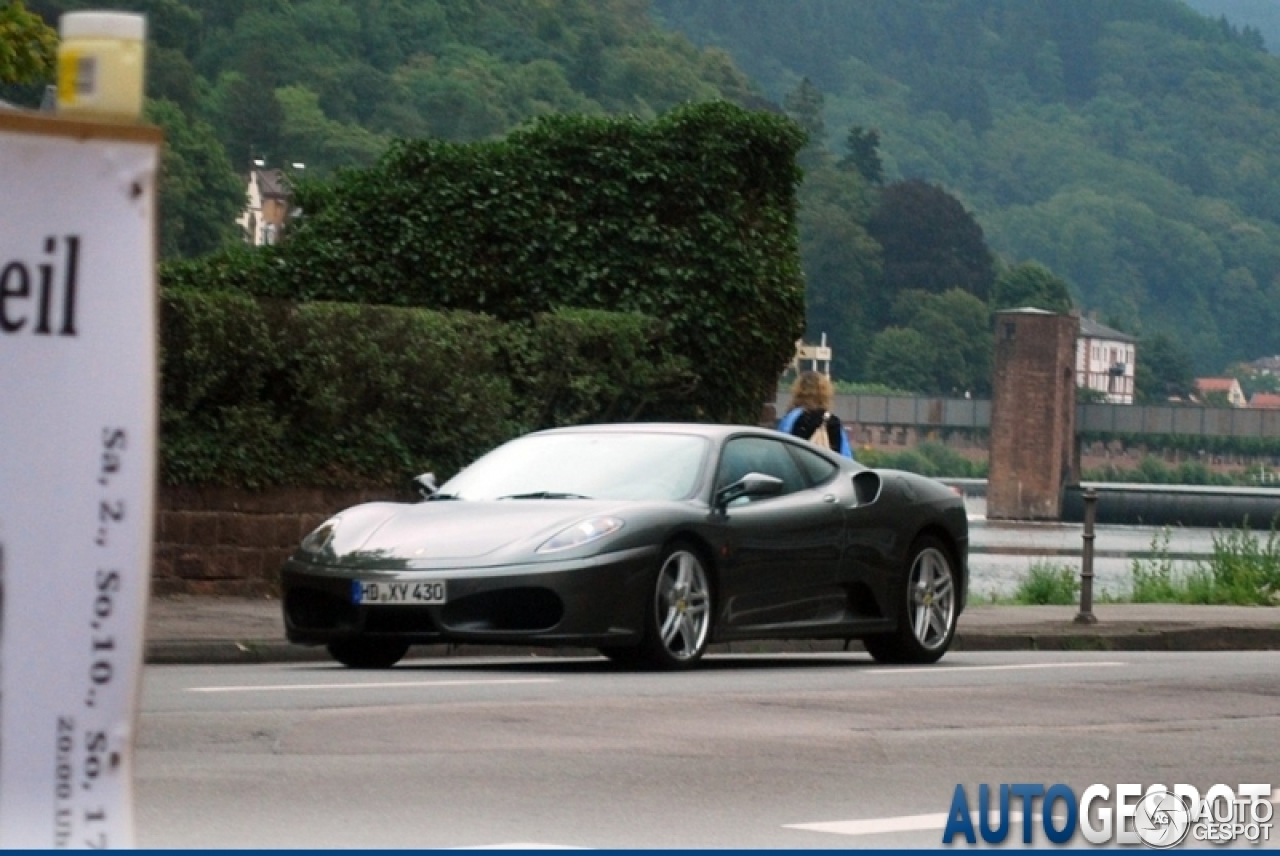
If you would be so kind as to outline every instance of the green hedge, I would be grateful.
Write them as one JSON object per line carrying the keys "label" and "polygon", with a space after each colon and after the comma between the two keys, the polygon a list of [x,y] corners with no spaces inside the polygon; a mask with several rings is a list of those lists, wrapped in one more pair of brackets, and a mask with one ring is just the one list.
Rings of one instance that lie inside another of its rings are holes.
{"label": "green hedge", "polygon": [[1149,434],[1121,432],[1084,431],[1079,433],[1079,443],[1086,444],[1118,442],[1128,448],[1142,448],[1153,450],[1181,451],[1193,454],[1260,456],[1280,457],[1280,437],[1183,434]]}
{"label": "green hedge", "polygon": [[688,361],[696,387],[661,408],[664,417],[754,423],[790,358],[804,323],[803,286],[796,237],[797,152],[806,140],[803,130],[784,117],[714,103],[684,106],[649,124],[630,118],[547,116],[499,141],[469,144],[422,140],[397,142],[374,168],[342,172],[330,183],[301,183],[295,200],[304,212],[286,242],[276,247],[231,253],[164,267],[164,287],[233,288],[248,294],[302,303],[319,300],[479,312],[503,320],[526,322],[537,314],[565,307],[640,313],[669,323],[667,346]]}
{"label": "green hedge", "polygon": [[214,484],[255,488],[280,484],[322,486],[398,485],[417,472],[432,470],[443,477],[506,439],[533,428],[638,416],[656,401],[678,395],[692,384],[686,360],[670,353],[664,324],[637,314],[571,310],[541,314],[526,322],[506,323],[481,314],[318,302],[300,305],[251,298],[241,294],[170,288],[161,293],[161,473],[166,484]]}

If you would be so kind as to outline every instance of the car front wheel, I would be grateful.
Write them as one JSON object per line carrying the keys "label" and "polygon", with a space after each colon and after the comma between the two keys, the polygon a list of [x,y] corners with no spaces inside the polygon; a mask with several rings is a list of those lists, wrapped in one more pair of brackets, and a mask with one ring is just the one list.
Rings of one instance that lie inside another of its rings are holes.
{"label": "car front wheel", "polygon": [[892,633],[875,635],[862,640],[868,651],[878,662],[924,664],[936,662],[947,652],[954,638],[958,613],[958,576],[949,550],[943,542],[933,536],[924,536],[916,541],[911,550],[904,596],[901,600],[897,631]]}
{"label": "car front wheel", "polygon": [[401,660],[410,648],[409,644],[392,640],[353,639],[330,643],[327,647],[329,654],[337,661],[347,667],[359,669],[382,669],[389,668]]}
{"label": "car front wheel", "polygon": [[664,551],[655,579],[654,588],[646,609],[645,634],[639,646],[626,648],[617,647],[601,648],[603,654],[625,666],[637,666],[663,670],[677,670],[691,667],[701,659],[708,645],[711,631],[713,594],[707,568],[699,552],[689,544],[677,543]]}

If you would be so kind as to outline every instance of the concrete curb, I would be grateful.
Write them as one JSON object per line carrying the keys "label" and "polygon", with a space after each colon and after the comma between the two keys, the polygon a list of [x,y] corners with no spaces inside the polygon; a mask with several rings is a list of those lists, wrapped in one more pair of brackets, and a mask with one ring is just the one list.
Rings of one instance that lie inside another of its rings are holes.
{"label": "concrete curb", "polygon": [[[1039,627],[1011,628],[998,632],[971,631],[957,633],[952,651],[1256,651],[1280,650],[1280,627],[1183,626],[1171,627],[1096,625],[1092,627]],[[214,639],[193,641],[181,640],[148,641],[144,661],[150,665],[245,664],[331,662],[324,648],[293,645],[283,640],[248,640]],[[440,658],[596,656],[594,649],[461,645],[417,646],[410,655]],[[756,641],[711,645],[709,653],[756,654],[790,654],[856,652],[863,650],[857,642],[847,645],[842,641]]]}

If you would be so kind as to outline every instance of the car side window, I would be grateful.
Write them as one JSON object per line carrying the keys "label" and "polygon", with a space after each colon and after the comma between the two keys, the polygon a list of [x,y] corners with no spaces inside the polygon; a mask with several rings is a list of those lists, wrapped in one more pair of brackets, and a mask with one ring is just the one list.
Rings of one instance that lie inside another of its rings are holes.
{"label": "car side window", "polygon": [[757,437],[739,437],[728,441],[723,448],[716,483],[716,491],[733,483],[749,473],[755,472],[779,478],[783,483],[781,494],[786,495],[809,487],[808,480],[783,442]]}
{"label": "car side window", "polygon": [[806,478],[808,486],[815,486],[826,482],[833,478],[838,469],[837,465],[818,454],[795,444],[787,444],[787,448],[796,460],[799,467]]}

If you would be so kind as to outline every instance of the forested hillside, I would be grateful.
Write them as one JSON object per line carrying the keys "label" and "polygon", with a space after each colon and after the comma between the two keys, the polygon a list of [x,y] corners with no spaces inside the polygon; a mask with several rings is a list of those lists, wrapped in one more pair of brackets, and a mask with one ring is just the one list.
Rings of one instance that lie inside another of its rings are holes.
{"label": "forested hillside", "polygon": [[[1280,59],[1265,52],[1265,18],[1242,19],[1248,0],[1190,0],[1223,11],[1206,17],[1178,0],[369,0],[113,0],[110,6],[147,12],[150,23],[147,118],[167,130],[161,192],[161,253],[165,259],[202,256],[238,240],[235,218],[243,204],[243,173],[256,158],[273,167],[306,164],[292,175],[325,179],[337,168],[372,165],[394,138],[466,141],[498,138],[533,115],[559,113],[657,115],[682,102],[718,99],[788,113],[810,133],[799,221],[810,336],[827,333],[836,349],[838,375],[934,392],[982,391],[988,375],[989,311],[1013,300],[1098,311],[1100,319],[1156,344],[1144,353],[1190,357],[1201,374],[1280,350]],[[25,5],[53,26],[64,11],[103,5],[97,0],[30,0]],[[0,87],[0,98],[34,107],[44,89],[39,81]]]}
{"label": "forested hillside", "polygon": [[[723,51],[696,48],[684,37],[658,28],[648,15],[648,0],[111,0],[28,0],[26,7],[54,27],[62,12],[106,6],[147,13],[151,40],[147,72],[148,118],[166,128],[170,144],[162,187],[162,253],[166,258],[202,255],[236,237],[235,218],[243,204],[244,182],[234,176],[257,158],[274,168],[302,162],[307,176],[324,177],[337,167],[370,165],[394,138],[434,138],[460,142],[496,137],[532,116],[560,112],[653,116],[683,102],[722,98],[748,106],[758,99],[749,82]],[[39,84],[0,87],[0,98],[34,108],[44,87]]]}
{"label": "forested hillside", "polygon": [[1274,54],[1280,53],[1280,5],[1273,0],[1185,0],[1189,5],[1204,15],[1215,18],[1224,18],[1232,25],[1245,30],[1255,30],[1262,39],[1268,51]]}
{"label": "forested hillside", "polygon": [[[1100,319],[1141,335],[1170,333],[1191,353],[1200,372],[1220,370],[1228,361],[1280,352],[1280,61],[1266,53],[1259,32],[1203,16],[1176,0],[937,0],[933,2],[813,0],[654,0],[658,18],[703,45],[724,47],[773,100],[795,104],[806,78],[813,86],[805,101],[819,103],[824,140],[835,155],[843,152],[850,127],[876,131],[885,182],[919,178],[954,192],[975,215],[992,247],[1008,262],[1036,260],[1067,280],[1077,306],[1100,311]],[[811,291],[827,287],[809,271]]]}

